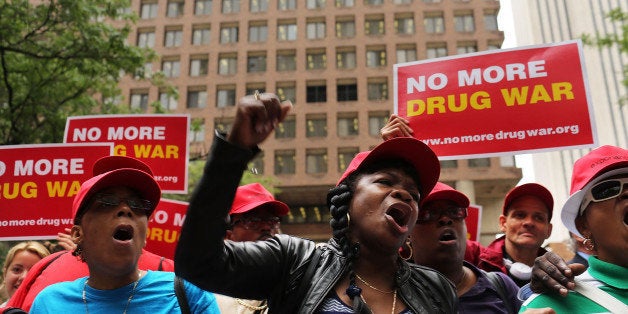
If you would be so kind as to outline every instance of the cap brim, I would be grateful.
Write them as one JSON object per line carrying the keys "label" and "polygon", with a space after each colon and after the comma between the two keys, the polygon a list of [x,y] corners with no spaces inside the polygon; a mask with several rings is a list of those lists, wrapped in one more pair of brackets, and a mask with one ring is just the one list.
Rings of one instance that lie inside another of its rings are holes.
{"label": "cap brim", "polygon": [[572,194],[567,200],[562,208],[561,213],[561,220],[567,229],[578,236],[583,237],[577,229],[575,223],[575,219],[578,217],[581,204],[587,191],[594,185],[599,182],[610,177],[615,176],[620,174],[624,174],[628,173],[628,168],[620,168],[604,173],[597,177],[592,180],[580,190]]}
{"label": "cap brim", "polygon": [[458,205],[462,207],[469,207],[470,203],[469,199],[463,194],[455,190],[444,190],[440,191],[434,191],[430,193],[426,199],[424,199],[422,203],[425,204],[425,203],[437,200],[449,200],[453,201]]}
{"label": "cap brim", "polygon": [[256,208],[261,207],[271,210],[274,215],[279,216],[283,216],[287,215],[289,211],[289,207],[284,203],[279,201],[274,200],[272,201],[263,201],[248,203],[246,205],[231,211],[229,214],[242,214]]}

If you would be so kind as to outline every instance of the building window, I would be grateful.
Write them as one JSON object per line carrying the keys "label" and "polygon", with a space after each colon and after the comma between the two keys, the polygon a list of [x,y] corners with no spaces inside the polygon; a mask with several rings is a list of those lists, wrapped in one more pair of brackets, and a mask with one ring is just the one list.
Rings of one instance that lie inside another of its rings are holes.
{"label": "building window", "polygon": [[251,73],[256,72],[265,72],[266,70],[266,52],[264,51],[262,52],[250,52],[248,56],[247,57],[247,72]]}
{"label": "building window", "polygon": [[195,5],[194,14],[197,15],[207,15],[211,14],[212,8],[212,0],[195,0]]}
{"label": "building window", "polygon": [[393,3],[396,4],[411,4],[412,2],[412,0],[394,0]]}
{"label": "building window", "polygon": [[282,138],[295,138],[296,134],[296,121],[294,116],[288,116],[283,122],[279,123],[275,129],[275,138],[279,139]]}
{"label": "building window", "polygon": [[166,60],[162,61],[162,71],[166,77],[170,78],[179,77],[180,75],[180,60]]}
{"label": "building window", "polygon": [[168,1],[167,8],[167,17],[180,17],[184,12],[184,1],[174,1],[170,0],[172,1]]}
{"label": "building window", "polygon": [[137,46],[143,48],[154,48],[155,46],[155,35],[154,30],[138,30]]}
{"label": "building window", "polygon": [[310,21],[312,22],[307,22],[306,27],[307,39],[321,39],[325,38],[326,34],[326,25],[325,21]]}
{"label": "building window", "polygon": [[152,63],[148,62],[144,64],[144,66],[136,70],[136,72],[134,74],[134,78],[137,79],[149,78],[151,77],[153,73],[152,68]]}
{"label": "building window", "polygon": [[149,19],[156,18],[158,14],[158,3],[156,2],[154,3],[143,3],[141,4],[140,13],[140,18],[143,19]]}
{"label": "building window", "polygon": [[369,67],[383,67],[387,65],[387,61],[385,47],[367,47],[366,56],[366,66]]}
{"label": "building window", "polygon": [[292,41],[296,40],[297,36],[297,26],[295,21],[290,21],[288,22],[284,21],[280,21],[277,27],[277,39],[280,41]]}
{"label": "building window", "polygon": [[347,168],[351,161],[359,152],[359,148],[355,147],[340,147],[342,148],[338,148],[338,159],[337,157],[338,165],[338,172],[343,173]]}
{"label": "building window", "polygon": [[263,152],[259,152],[256,156],[252,161],[250,161],[248,166],[251,173],[258,175],[263,175],[264,173],[264,166],[265,168],[264,160],[264,156]]}
{"label": "building window", "polygon": [[327,153],[326,149],[306,149],[306,173],[311,174],[318,174],[327,172]]}
{"label": "building window", "polygon": [[421,0],[425,3],[439,3],[443,0]]}
{"label": "building window", "polygon": [[352,69],[356,68],[356,56],[355,47],[342,47],[338,48],[337,47],[336,58],[337,69]]}
{"label": "building window", "polygon": [[351,38],[355,37],[356,32],[355,29],[355,23],[353,19],[351,17],[351,20],[344,20],[336,21],[336,37],[339,38]]}
{"label": "building window", "polygon": [[427,57],[427,59],[447,56],[447,49],[445,45],[447,44],[443,43],[441,44],[428,44],[427,51],[426,49]]}
{"label": "building window", "polygon": [[502,44],[501,41],[495,41],[489,40],[487,44],[487,50],[491,50],[500,49]]}
{"label": "building window", "polygon": [[385,111],[386,112],[377,112],[369,113],[368,123],[369,127],[369,135],[375,137],[380,137],[380,130],[385,126],[388,121],[389,117],[389,113]]}
{"label": "building window", "polygon": [[235,106],[236,101],[236,97],[235,86],[230,85],[228,86],[218,86],[216,96],[216,107],[219,108],[231,107]]}
{"label": "building window", "polygon": [[206,90],[196,89],[190,89],[192,90],[188,90],[187,99],[187,108],[205,108],[207,105],[207,94]]}
{"label": "building window", "polygon": [[306,7],[311,10],[314,9],[321,9],[325,7],[325,4],[326,0],[307,0],[306,3]]}
{"label": "building window", "polygon": [[277,7],[279,11],[295,10],[296,8],[296,1],[298,0],[278,0],[278,7]]}
{"label": "building window", "polygon": [[326,53],[324,49],[325,48],[321,49],[311,49],[306,51],[306,67],[308,70],[319,69],[325,69],[326,67]]}
{"label": "building window", "polygon": [[177,47],[181,46],[182,41],[183,31],[180,29],[172,29],[170,30],[166,30],[165,35],[164,42],[164,46],[167,47]]}
{"label": "building window", "polygon": [[221,44],[230,43],[237,43],[238,41],[238,26],[236,25],[225,25],[221,27],[220,36],[220,42]]}
{"label": "building window", "polygon": [[218,65],[218,74],[225,75],[231,75],[236,73],[237,71],[237,55],[231,54],[224,54],[226,55],[221,55],[219,56]]}
{"label": "building window", "polygon": [[477,46],[478,45],[474,42],[460,42],[462,43],[458,43],[457,50],[457,54],[461,54],[477,52],[478,51]]}
{"label": "building window", "polygon": [[384,76],[384,78],[369,78],[367,83],[368,95],[368,100],[373,101],[379,101],[388,99],[388,89],[387,80]]}
{"label": "building window", "polygon": [[294,174],[296,166],[295,154],[295,150],[276,150],[274,158],[274,175],[289,174]]}
{"label": "building window", "polygon": [[485,167],[490,167],[490,158],[478,158],[474,159],[469,159],[468,161],[468,165],[470,168]]}
{"label": "building window", "polygon": [[339,8],[342,7],[353,7],[355,4],[355,0],[335,0],[335,6]]}
{"label": "building window", "polygon": [[250,12],[254,13],[259,12],[267,12],[268,10],[268,0],[250,0],[249,4]]}
{"label": "building window", "polygon": [[193,119],[192,124],[190,131],[190,141],[195,143],[204,142],[205,138],[205,120],[201,118],[197,118]]}
{"label": "building window", "polygon": [[365,4],[368,5],[382,5],[384,1],[382,0],[365,0]]}
{"label": "building window", "polygon": [[407,16],[403,15],[403,16],[396,17],[394,22],[394,26],[398,34],[413,34],[415,33],[415,29],[414,20],[413,16]]}
{"label": "building window", "polygon": [[296,50],[278,50],[276,57],[276,71],[296,71]]}
{"label": "building window", "polygon": [[263,83],[254,83],[252,84],[247,84],[245,91],[245,95],[254,95],[256,91],[260,93],[264,93],[266,91],[265,84]]}
{"label": "building window", "polygon": [[240,0],[222,0],[222,11],[221,11],[223,14],[228,13],[236,13],[240,12]]}
{"label": "building window", "polygon": [[337,122],[337,136],[342,137],[353,136],[358,135],[358,120],[357,113],[343,113],[338,115]]}
{"label": "building window", "polygon": [[308,83],[306,90],[306,102],[308,103],[319,102],[325,102],[327,101],[326,92],[326,85],[324,81],[322,82],[314,82]]}
{"label": "building window", "polygon": [[356,101],[357,99],[357,83],[354,81],[339,81],[337,84],[337,101]]}
{"label": "building window", "polygon": [[318,114],[316,115],[310,115],[306,116],[306,137],[327,137],[327,120],[325,114]]}
{"label": "building window", "polygon": [[444,33],[445,29],[444,28],[444,22],[443,13],[441,12],[434,12],[430,13],[427,13],[424,19],[424,25],[426,34],[427,33]]}
{"label": "building window", "polygon": [[402,63],[407,62],[416,61],[417,59],[416,47],[412,44],[413,45],[403,45],[397,46],[396,55],[397,60],[395,61],[398,63]]}
{"label": "building window", "polygon": [[493,10],[489,10],[491,11],[485,11],[484,14],[484,22],[485,30],[492,31],[498,31],[497,12]]}
{"label": "building window", "polygon": [[458,32],[471,32],[475,31],[474,18],[472,12],[468,12],[470,13],[466,13],[454,16],[454,20],[455,30]]}
{"label": "building window", "polygon": [[164,92],[160,92],[159,96],[159,100],[163,108],[167,110],[172,111],[176,110],[178,105],[178,101],[176,96],[170,93]]}
{"label": "building window", "polygon": [[458,168],[458,165],[457,160],[441,160],[440,163],[440,165],[442,169],[447,168]]}
{"label": "building window", "polygon": [[267,41],[268,33],[268,28],[266,24],[258,24],[254,25],[250,25],[249,28],[248,37],[249,42],[265,42]]}
{"label": "building window", "polygon": [[144,90],[140,91],[131,91],[131,95],[130,99],[131,101],[130,106],[132,110],[137,110],[146,111],[148,108],[148,91]]}
{"label": "building window", "polygon": [[365,20],[365,34],[368,35],[384,35],[385,33],[385,23],[384,16],[382,15],[379,15],[375,16],[367,16]]}
{"label": "building window", "polygon": [[281,101],[290,100],[294,105],[296,102],[296,86],[295,82],[277,82],[276,86],[277,94],[277,95]]}
{"label": "building window", "polygon": [[192,37],[192,45],[198,46],[201,45],[208,45],[210,42],[210,26],[195,26],[193,30]]}
{"label": "building window", "polygon": [[195,57],[192,57],[190,61],[190,65],[189,72],[191,77],[206,76],[208,73],[208,57],[206,56],[199,56]]}

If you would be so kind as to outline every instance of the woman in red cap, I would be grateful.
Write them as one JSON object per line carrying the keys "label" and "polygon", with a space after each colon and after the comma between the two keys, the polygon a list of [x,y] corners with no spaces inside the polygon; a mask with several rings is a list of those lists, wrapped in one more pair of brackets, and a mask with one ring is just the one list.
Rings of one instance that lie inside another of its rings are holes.
{"label": "woman in red cap", "polygon": [[398,250],[412,230],[417,218],[420,198],[428,194],[438,179],[440,168],[436,156],[425,144],[413,138],[399,138],[382,143],[370,151],[357,154],[335,187],[327,195],[332,217],[333,238],[322,246],[305,239],[279,234],[265,241],[245,242],[223,241],[227,226],[226,219],[244,168],[259,150],[258,146],[285,117],[292,104],[280,102],[277,96],[270,94],[243,97],[238,103],[236,117],[230,134],[226,136],[217,134],[201,180],[192,197],[175,255],[175,270],[179,275],[204,289],[239,298],[267,299],[270,313],[453,313],[457,312],[455,291],[450,281],[435,271],[422,266],[408,264],[398,256]]}

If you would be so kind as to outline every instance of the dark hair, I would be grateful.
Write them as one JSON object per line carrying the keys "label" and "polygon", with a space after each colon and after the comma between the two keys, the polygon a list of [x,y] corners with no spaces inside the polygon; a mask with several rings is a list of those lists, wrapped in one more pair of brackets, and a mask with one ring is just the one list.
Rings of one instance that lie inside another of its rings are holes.
{"label": "dark hair", "polygon": [[360,244],[351,242],[347,236],[350,225],[349,209],[355,187],[355,183],[362,175],[375,173],[376,171],[387,168],[396,168],[400,169],[413,178],[418,187],[420,180],[416,169],[407,162],[401,159],[394,159],[392,160],[382,160],[366,165],[362,166],[348,176],[339,184],[328,192],[327,199],[327,203],[331,214],[330,225],[332,229],[333,238],[337,241],[346,257],[348,262],[347,270],[349,277],[349,286],[347,289],[347,293],[352,300],[355,313],[372,313],[360,295],[362,290],[355,284],[356,276],[352,265],[359,256]]}

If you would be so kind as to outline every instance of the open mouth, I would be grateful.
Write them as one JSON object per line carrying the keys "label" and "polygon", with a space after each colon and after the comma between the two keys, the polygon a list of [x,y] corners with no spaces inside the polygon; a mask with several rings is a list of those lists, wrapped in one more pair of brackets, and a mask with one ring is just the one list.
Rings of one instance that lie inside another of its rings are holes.
{"label": "open mouth", "polygon": [[399,208],[393,206],[388,209],[386,213],[389,216],[394,220],[396,224],[400,226],[404,226],[407,225],[408,220],[409,212],[403,209]]}
{"label": "open mouth", "polygon": [[456,240],[457,238],[456,234],[451,230],[447,229],[449,230],[446,230],[442,233],[441,234],[439,238],[439,241],[449,241]]}
{"label": "open mouth", "polygon": [[128,225],[121,225],[116,228],[114,232],[113,237],[115,240],[124,241],[128,241],[132,239],[134,234],[134,231],[132,227]]}

